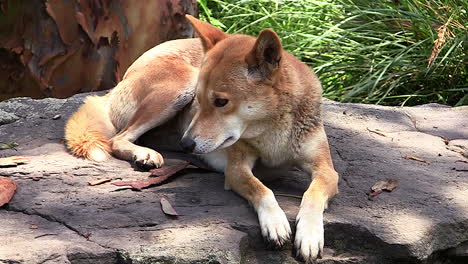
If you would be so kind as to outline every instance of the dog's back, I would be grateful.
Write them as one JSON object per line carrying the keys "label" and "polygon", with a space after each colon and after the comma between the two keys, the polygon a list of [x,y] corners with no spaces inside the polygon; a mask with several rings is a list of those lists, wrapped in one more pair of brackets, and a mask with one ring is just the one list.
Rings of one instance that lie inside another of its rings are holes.
{"label": "dog's back", "polygon": [[195,83],[196,77],[203,53],[199,39],[183,39],[165,42],[149,50],[139,57],[127,70],[121,82],[105,96],[100,97],[96,96],[88,97],[78,111],[74,113],[67,123],[65,130],[65,137],[67,146],[73,154],[90,160],[103,161],[109,158],[112,152],[110,139],[127,128],[144,101],[154,100],[147,97],[159,97],[161,102],[143,113],[147,115],[154,114],[162,114],[156,110],[166,110],[166,120],[192,101],[195,91]]}

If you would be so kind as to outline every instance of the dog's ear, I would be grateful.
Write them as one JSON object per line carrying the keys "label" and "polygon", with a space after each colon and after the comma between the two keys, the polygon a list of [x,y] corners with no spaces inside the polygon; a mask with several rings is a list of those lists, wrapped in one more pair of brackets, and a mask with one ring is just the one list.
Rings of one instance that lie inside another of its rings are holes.
{"label": "dog's ear", "polygon": [[253,48],[247,56],[245,60],[248,65],[249,69],[249,73],[257,79],[263,80],[268,79],[273,80],[276,72],[279,68],[282,55],[282,46],[281,41],[277,34],[273,30],[269,29],[265,29],[260,32],[255,43]]}
{"label": "dog's ear", "polygon": [[215,44],[224,39],[229,35],[225,33],[211,24],[201,21],[190,15],[186,14],[185,16],[190,23],[191,23],[201,40],[205,51],[207,51],[212,48]]}

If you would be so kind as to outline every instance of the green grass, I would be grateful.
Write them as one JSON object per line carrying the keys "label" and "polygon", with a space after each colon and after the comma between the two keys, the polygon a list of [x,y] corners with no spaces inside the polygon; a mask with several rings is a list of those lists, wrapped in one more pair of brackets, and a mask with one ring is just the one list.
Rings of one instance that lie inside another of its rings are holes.
{"label": "green grass", "polygon": [[279,34],[283,42],[284,48],[309,65],[318,73],[324,87],[324,96],[337,101],[369,103],[388,105],[415,105],[427,103],[438,103],[452,105],[468,105],[468,0],[395,0],[391,1],[345,0],[279,0],[275,1],[259,0],[198,0],[201,18],[221,28],[228,33],[241,33],[256,35],[262,28],[272,28]]}

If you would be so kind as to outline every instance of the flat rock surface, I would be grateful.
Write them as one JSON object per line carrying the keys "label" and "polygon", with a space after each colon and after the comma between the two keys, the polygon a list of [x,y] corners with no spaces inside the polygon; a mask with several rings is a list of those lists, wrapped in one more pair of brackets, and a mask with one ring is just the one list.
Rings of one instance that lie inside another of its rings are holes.
{"label": "flat rock surface", "polygon": [[[19,187],[11,202],[0,208],[0,263],[268,263],[299,263],[292,257],[291,244],[280,250],[269,249],[261,240],[256,214],[247,202],[232,192],[223,190],[224,180],[221,174],[194,169],[189,169],[162,185],[148,188],[138,192],[106,183],[89,187],[88,181],[106,177],[114,181],[146,179],[150,173],[135,170],[129,162],[113,159],[105,163],[96,163],[73,157],[66,150],[63,143],[63,127],[67,118],[81,103],[85,95],[78,95],[68,99],[52,99],[34,100],[27,98],[17,98],[0,103],[0,141],[6,143],[17,142],[16,149],[0,150],[0,157],[15,155],[28,156],[29,163],[15,167],[0,168],[0,175],[15,180]],[[457,263],[466,263],[468,232],[468,107],[453,108],[437,105],[404,108],[340,103],[326,101],[324,107],[325,123],[336,169],[340,174],[340,193],[330,204],[325,216],[325,256],[319,263]],[[309,182],[307,176],[297,171],[279,177],[265,178],[264,182],[276,193],[300,196]],[[400,184],[393,192],[385,192],[370,200],[367,195],[374,183],[388,178],[399,180]],[[288,196],[277,196],[278,201],[293,225],[301,200]],[[159,200],[166,197],[180,215],[172,218],[162,213]],[[404,158],[411,155],[425,162]]]}

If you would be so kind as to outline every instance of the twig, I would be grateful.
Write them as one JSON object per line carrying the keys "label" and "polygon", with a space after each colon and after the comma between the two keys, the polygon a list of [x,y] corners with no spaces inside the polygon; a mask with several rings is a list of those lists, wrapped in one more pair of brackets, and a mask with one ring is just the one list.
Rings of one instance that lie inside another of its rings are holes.
{"label": "twig", "polygon": [[417,157],[409,155],[406,156],[403,156],[404,159],[409,159],[424,163],[428,164],[428,165],[432,163],[429,161],[427,161]]}
{"label": "twig", "polygon": [[386,137],[388,136],[384,134],[377,131],[372,130],[368,128],[367,129],[368,131],[372,133],[374,133],[381,136]]}
{"label": "twig", "polygon": [[36,239],[41,237],[50,236],[57,235],[59,234],[51,233],[47,233],[49,234],[44,234],[34,237],[34,239]]}
{"label": "twig", "polygon": [[88,184],[91,186],[99,185],[103,183],[111,181],[113,179],[107,178],[102,178],[100,179],[88,181]]}

